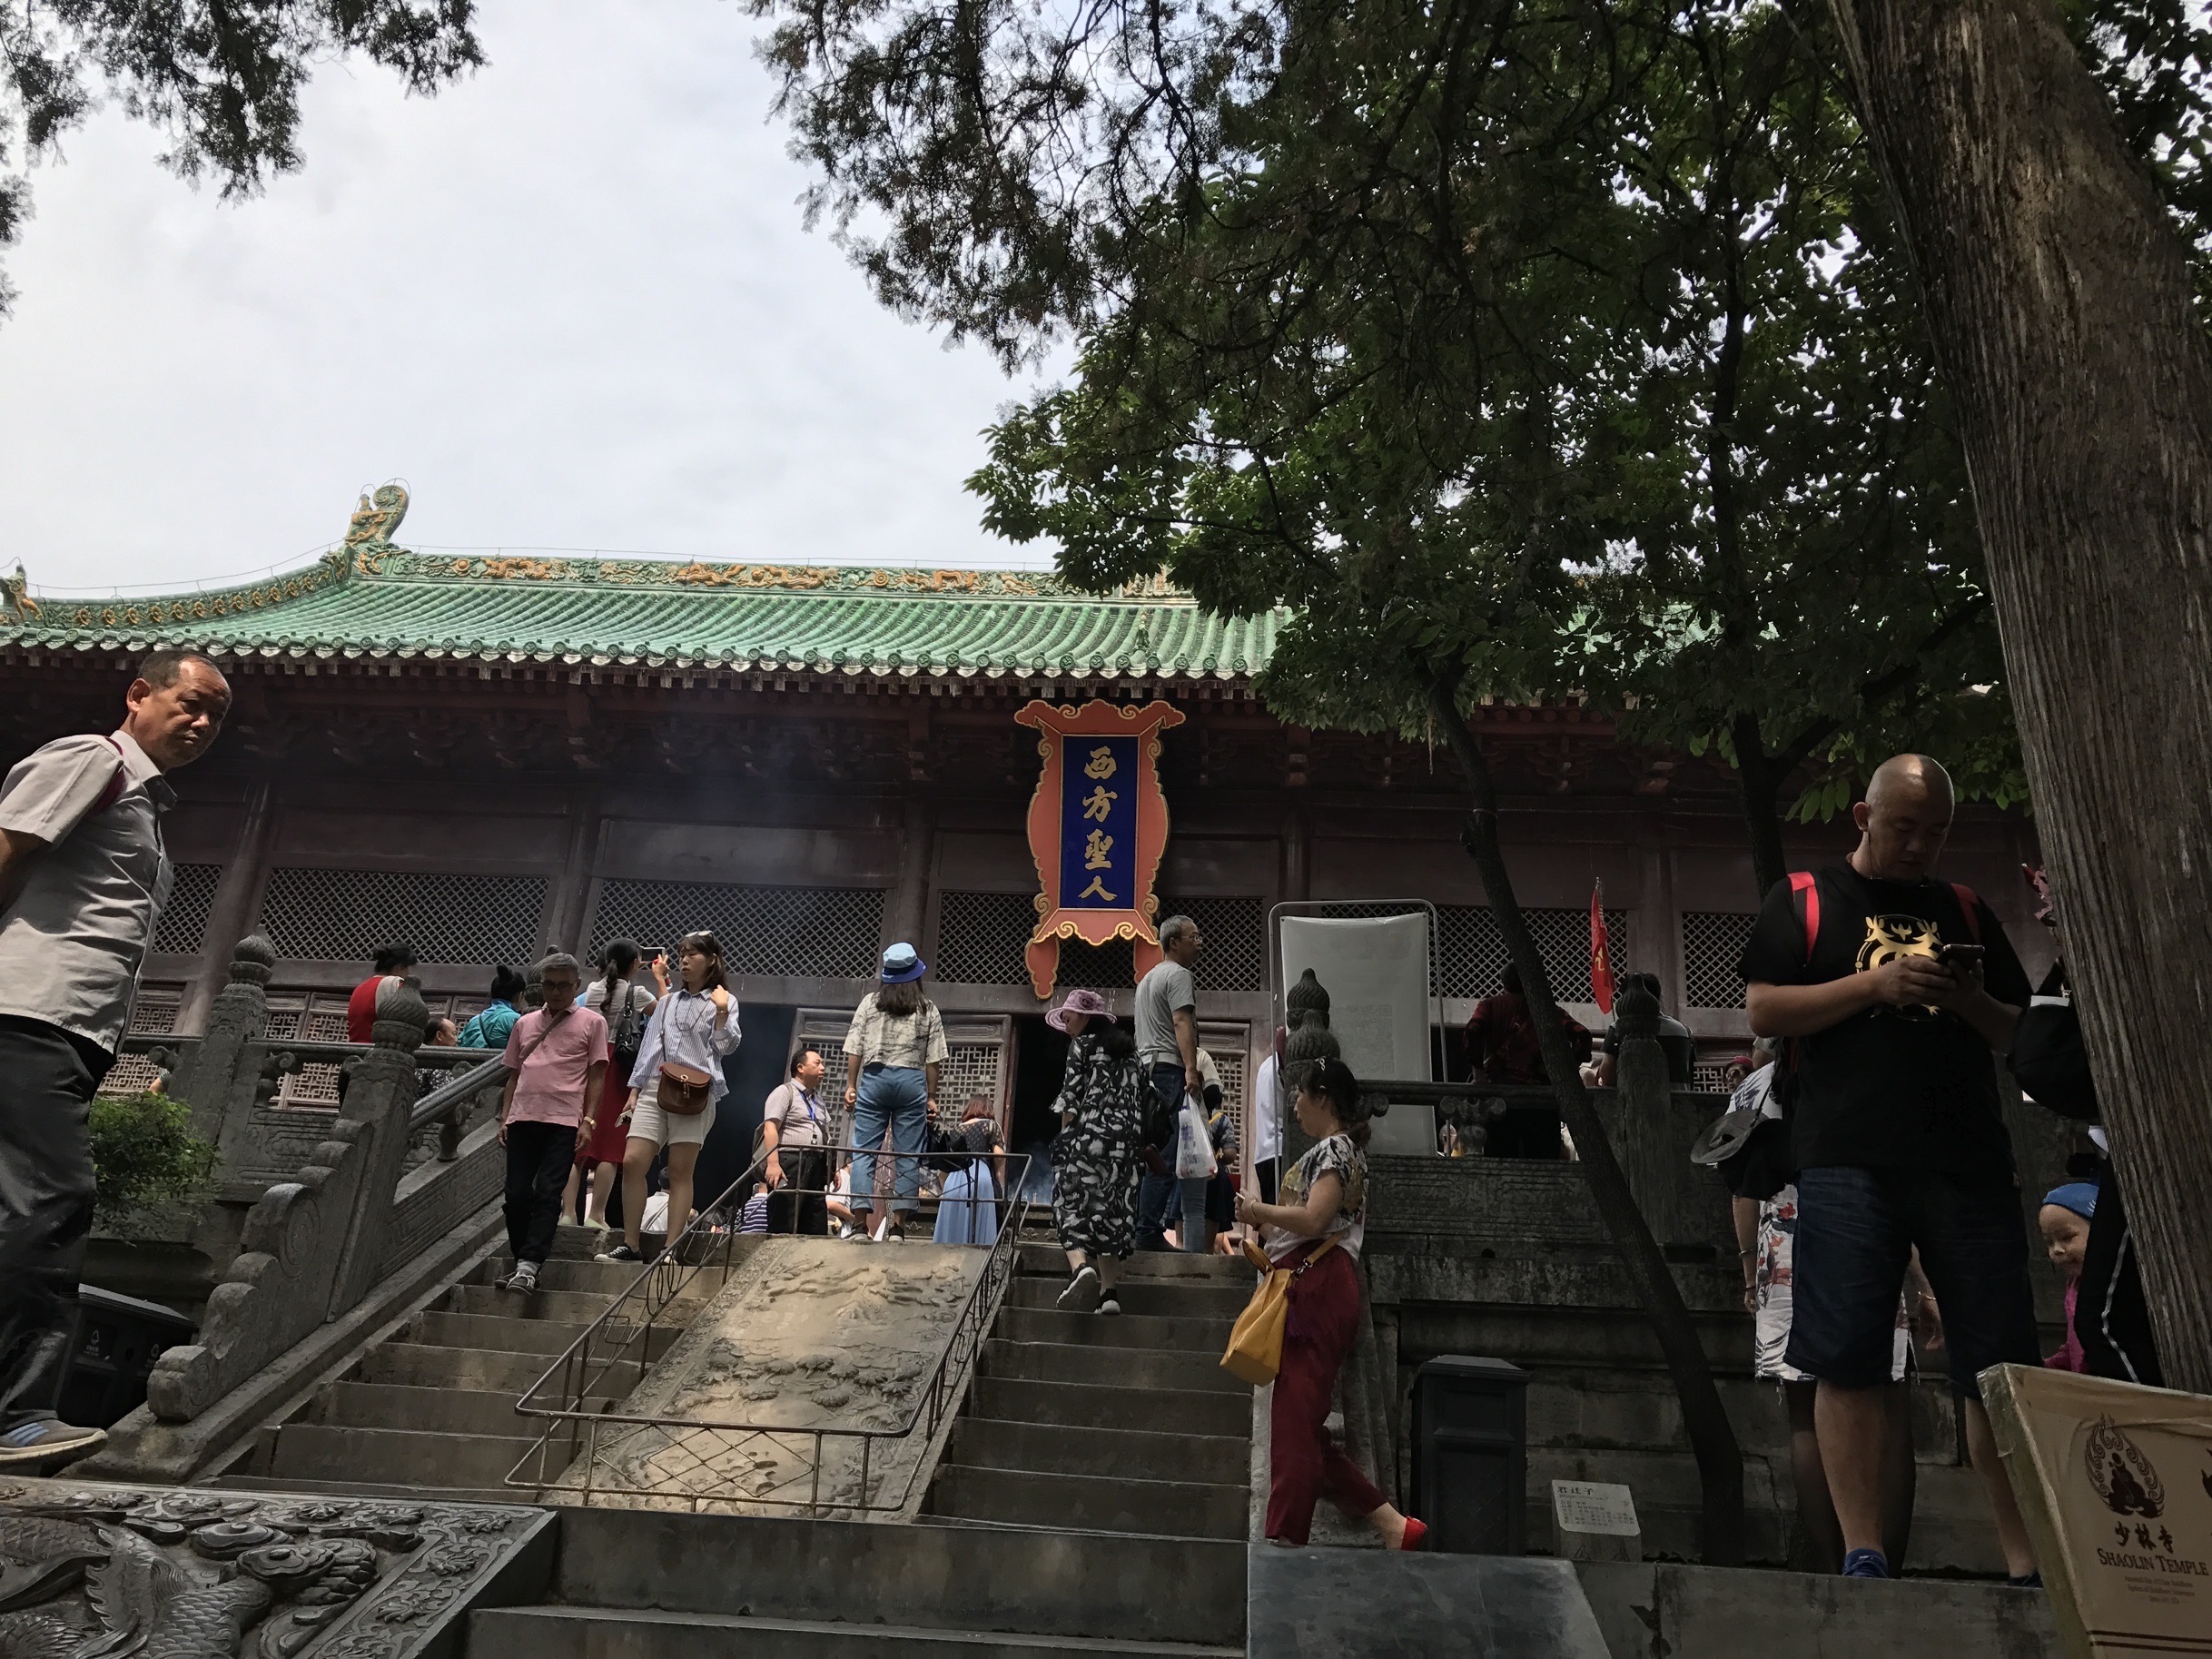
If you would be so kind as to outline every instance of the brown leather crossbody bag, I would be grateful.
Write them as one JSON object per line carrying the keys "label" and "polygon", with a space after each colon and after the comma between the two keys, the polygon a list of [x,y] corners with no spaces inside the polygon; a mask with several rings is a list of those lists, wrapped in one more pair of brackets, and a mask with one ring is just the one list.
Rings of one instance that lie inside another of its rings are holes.
{"label": "brown leather crossbody bag", "polygon": [[664,1061],[659,1071],[656,1094],[657,1103],[666,1114],[686,1117],[699,1115],[711,1102],[711,1075],[705,1069]]}

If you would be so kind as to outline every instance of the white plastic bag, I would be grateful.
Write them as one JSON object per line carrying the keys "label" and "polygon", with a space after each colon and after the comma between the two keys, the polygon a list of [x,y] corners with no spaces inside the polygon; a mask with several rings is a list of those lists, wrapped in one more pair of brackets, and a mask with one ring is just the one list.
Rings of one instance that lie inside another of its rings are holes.
{"label": "white plastic bag", "polygon": [[1179,1117],[1174,1173],[1179,1180],[1211,1180],[1218,1168],[1202,1109],[1194,1096],[1187,1094]]}

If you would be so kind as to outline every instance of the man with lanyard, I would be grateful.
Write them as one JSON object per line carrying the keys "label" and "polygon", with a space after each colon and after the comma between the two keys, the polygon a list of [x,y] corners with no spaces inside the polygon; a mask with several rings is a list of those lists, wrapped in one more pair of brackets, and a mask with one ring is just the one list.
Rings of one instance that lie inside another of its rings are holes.
{"label": "man with lanyard", "polygon": [[137,979],[173,879],[160,823],[177,797],[163,775],[199,758],[215,741],[231,704],[230,686],[213,662],[194,653],[161,651],[145,659],[125,693],[126,718],[113,735],[60,738],[15,765],[0,789],[0,1466],[47,1471],[99,1449],[105,1433],[58,1421],[56,1395],[74,1323],[77,1288],[96,1190],[87,1131],[89,1106],[127,1031]]}
{"label": "man with lanyard", "polygon": [[1774,1088],[1787,1101],[1799,1178],[1788,1365],[1817,1379],[1817,1441],[1844,1539],[1846,1575],[1891,1577],[1881,1531],[1882,1474],[1897,1303],[1914,1249],[1942,1309],[1953,1392],[1962,1400],[1970,1457],[1986,1487],[2012,1580],[2035,1583],[2034,1557],[1980,1397],[1978,1374],[1998,1362],[2039,1365],[2025,1227],[1991,1055],[2009,1050],[2029,983],[1997,916],[1969,889],[1931,878],[1951,825],[1955,799],[1947,772],[1930,757],[1902,754],[1879,766],[1852,815],[1861,837],[1847,861],[1773,886],[1741,959],[1750,1027],[1758,1037],[1791,1039]]}
{"label": "man with lanyard", "polygon": [[828,1220],[825,1194],[828,1184],[826,1119],[816,1092],[826,1071],[821,1054],[812,1047],[802,1047],[790,1062],[788,1081],[770,1092],[764,1104],[763,1132],[766,1178],[770,1186],[768,1231],[827,1235]]}

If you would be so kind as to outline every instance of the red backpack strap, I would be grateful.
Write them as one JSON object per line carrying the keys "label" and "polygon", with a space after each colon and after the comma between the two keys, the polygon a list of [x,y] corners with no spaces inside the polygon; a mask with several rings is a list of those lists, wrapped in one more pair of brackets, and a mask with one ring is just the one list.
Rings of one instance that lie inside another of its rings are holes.
{"label": "red backpack strap", "polygon": [[1810,966],[1816,943],[1820,922],[1820,907],[1816,879],[1811,872],[1792,872],[1789,876],[1793,900],[1802,898],[1802,913],[1805,940],[1804,953],[1806,965]]}
{"label": "red backpack strap", "polygon": [[1952,883],[1950,886],[1961,908],[1973,943],[1981,943],[1982,934],[1979,915],[1980,902],[1977,895],[1970,887],[1963,884]]}
{"label": "red backpack strap", "polygon": [[105,811],[120,798],[128,785],[128,770],[122,749],[112,736],[102,739],[116,751],[116,771],[87,813],[88,816]]}

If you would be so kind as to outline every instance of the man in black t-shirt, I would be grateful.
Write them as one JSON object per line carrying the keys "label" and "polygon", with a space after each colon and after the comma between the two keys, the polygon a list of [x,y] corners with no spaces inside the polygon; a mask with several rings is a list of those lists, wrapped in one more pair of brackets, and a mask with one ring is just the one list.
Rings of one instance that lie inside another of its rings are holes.
{"label": "man in black t-shirt", "polygon": [[1817,1433],[1847,1551],[1847,1575],[1890,1576],[1881,1548],[1881,1476],[1896,1308],[1913,1249],[1943,1311],[1953,1390],[1965,1400],[1970,1456],[1989,1491],[2010,1574],[2026,1581],[2034,1561],[1979,1397],[1978,1372],[1999,1362],[2039,1363],[2025,1227],[1991,1054],[2004,1052],[2031,988],[1997,917],[1968,890],[1930,878],[1950,826],[1954,801],[1949,775],[1932,758],[1903,755],[1881,765],[1852,815],[1861,837],[1848,861],[1773,889],[1742,958],[1750,1025],[1756,1035],[1788,1039],[1799,1200],[1790,1364],[1819,1379]]}

